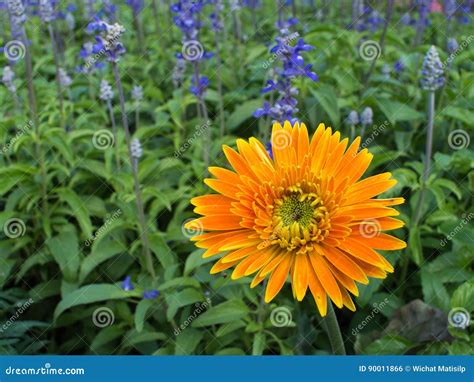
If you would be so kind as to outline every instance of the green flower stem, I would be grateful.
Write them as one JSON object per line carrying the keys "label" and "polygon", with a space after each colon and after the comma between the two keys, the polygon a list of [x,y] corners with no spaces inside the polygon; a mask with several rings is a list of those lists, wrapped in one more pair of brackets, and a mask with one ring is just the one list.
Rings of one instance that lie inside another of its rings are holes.
{"label": "green flower stem", "polygon": [[417,207],[412,224],[412,226],[417,226],[420,220],[422,214],[422,210],[424,202],[427,182],[430,174],[431,162],[432,150],[433,136],[434,124],[435,102],[435,92],[430,90],[428,97],[428,119],[427,134],[425,151],[425,155],[424,166],[420,191]]}
{"label": "green flower stem", "polygon": [[137,170],[137,165],[135,160],[132,155],[130,134],[126,112],[125,107],[125,99],[117,63],[113,62],[113,70],[116,84],[119,96],[122,121],[125,133],[125,138],[128,150],[134,183],[134,187],[140,227],[141,233],[141,237],[143,244],[143,250],[144,252],[148,270],[153,280],[153,284],[156,280],[156,274],[154,269],[153,262],[149,246],[145,216],[141,193]]}
{"label": "green flower stem", "polygon": [[346,355],[346,353],[342,336],[334,309],[333,310],[332,302],[328,298],[328,306],[327,315],[324,319],[324,321],[333,352],[334,355]]}
{"label": "green flower stem", "polygon": [[107,100],[107,105],[111,122],[114,139],[115,158],[117,169],[121,168],[120,167],[120,159],[119,152],[118,139],[117,128],[114,114],[112,104],[110,100]]}
{"label": "green flower stem", "polygon": [[351,140],[352,142],[355,138],[355,125],[353,124],[351,124],[350,127]]}

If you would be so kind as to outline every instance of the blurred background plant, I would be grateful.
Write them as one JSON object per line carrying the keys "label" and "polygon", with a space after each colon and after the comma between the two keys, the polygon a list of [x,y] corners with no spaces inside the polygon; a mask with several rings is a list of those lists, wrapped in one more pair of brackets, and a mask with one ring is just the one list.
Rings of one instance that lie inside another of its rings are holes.
{"label": "blurred background plant", "polygon": [[[400,210],[407,227],[398,234],[410,243],[409,248],[388,258],[396,271],[385,280],[372,279],[368,286],[360,285],[356,312],[336,311],[349,354],[472,354],[473,333],[470,320],[474,307],[473,263],[473,226],[474,158],[472,146],[474,89],[472,16],[471,1],[395,1],[390,11],[386,2],[370,1],[150,1],[73,1],[69,4],[55,1],[28,2],[0,0],[0,37],[2,74],[0,117],[0,307],[0,350],[7,354],[330,354],[330,343],[312,300],[296,303],[287,288],[270,306],[261,303],[262,288],[249,289],[247,280],[231,281],[225,272],[218,279],[209,275],[212,259],[202,259],[203,249],[196,250],[189,239],[198,234],[182,227],[193,215],[188,199],[207,190],[202,181],[208,164],[225,165],[221,144],[235,145],[235,137],[268,137],[274,115],[256,120],[254,114],[267,100],[270,106],[286,100],[284,115],[306,122],[312,132],[321,120],[347,136],[362,135],[362,145],[375,154],[370,172],[391,171],[399,184],[386,196],[401,195],[408,201]],[[426,91],[424,58],[432,45],[437,49],[444,82]],[[423,168],[430,109],[433,133],[429,176]],[[188,41],[195,41],[199,60],[189,60]],[[115,65],[120,76],[125,120],[122,116]],[[262,95],[267,83],[277,94]],[[129,125],[130,141],[126,137],[122,121]],[[118,23],[126,28],[109,28]]]}

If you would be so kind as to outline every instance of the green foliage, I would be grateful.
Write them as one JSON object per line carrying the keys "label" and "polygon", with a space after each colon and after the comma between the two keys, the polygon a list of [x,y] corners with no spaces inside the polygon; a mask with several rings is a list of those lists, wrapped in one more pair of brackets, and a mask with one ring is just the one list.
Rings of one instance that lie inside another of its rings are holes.
{"label": "green foliage", "polygon": [[[189,200],[207,190],[202,181],[205,170],[202,152],[206,141],[198,128],[206,123],[200,118],[195,96],[189,93],[190,67],[183,85],[175,89],[171,76],[175,54],[182,49],[176,30],[155,36],[153,13],[146,8],[142,13],[147,39],[145,57],[141,53],[132,29],[130,10],[120,5],[130,32],[123,35],[127,53],[119,64],[127,98],[126,107],[133,137],[141,140],[145,152],[138,165],[138,176],[144,207],[148,241],[155,279],[147,263],[130,163],[116,96],[112,112],[119,128],[115,144],[101,150],[92,141],[99,130],[112,131],[107,105],[97,99],[101,76],[113,82],[110,67],[92,75],[73,74],[73,84],[65,96],[67,129],[62,128],[54,82],[54,65],[38,19],[28,27],[35,73],[34,86],[37,93],[40,127],[34,130],[25,101],[17,110],[6,87],[0,86],[0,236],[0,350],[2,354],[153,354],[158,355],[331,354],[330,343],[313,300],[308,295],[302,303],[296,302],[287,286],[271,305],[262,302],[263,287],[249,288],[249,279],[231,280],[228,273],[209,275],[214,258],[202,258],[204,250],[195,248],[183,223],[194,216]],[[375,155],[368,174],[390,171],[398,183],[385,197],[403,196],[407,202],[398,209],[406,227],[396,232],[410,247],[386,256],[396,270],[384,280],[371,278],[369,285],[358,285],[360,293],[355,302],[358,311],[336,310],[348,354],[473,354],[472,324],[463,328],[450,325],[451,311],[461,308],[471,317],[474,310],[473,235],[474,152],[472,148],[474,121],[473,43],[464,47],[446,68],[447,85],[437,92],[432,166],[418,224],[413,219],[420,200],[427,119],[426,94],[419,87],[419,67],[424,53],[431,44],[438,45],[442,61],[446,63],[444,21],[440,15],[432,15],[423,46],[413,47],[413,29],[394,21],[388,29],[384,48],[367,83],[363,83],[371,63],[360,58],[358,47],[361,37],[378,40],[381,34],[346,30],[350,15],[341,14],[332,6],[325,22],[315,22],[311,12],[305,12],[297,31],[316,49],[304,54],[320,77],[320,82],[297,81],[299,116],[312,131],[322,121],[345,136],[352,134],[345,120],[350,111],[372,107],[375,123],[367,128],[361,142]],[[235,138],[257,136],[264,141],[271,128],[269,121],[251,116],[269,97],[260,92],[269,75],[262,65],[271,58],[265,45],[275,37],[273,12],[274,1],[264,1],[264,9],[259,11],[259,32],[254,33],[248,8],[240,12],[247,41],[236,41],[229,25],[221,49],[225,135],[219,135],[219,100],[214,58],[201,67],[211,81],[205,100],[210,113],[211,165],[226,166],[221,150],[222,143],[235,147]],[[70,73],[77,64],[80,44],[93,39],[79,29],[69,36],[63,21],[58,21],[58,31],[65,39],[64,63]],[[135,123],[135,106],[128,96],[134,84],[143,85],[145,97],[138,110],[141,122]],[[405,70],[386,79],[380,72],[384,63],[391,66],[399,59],[405,63]],[[27,100],[26,81],[21,76],[25,62],[15,64],[20,99]],[[289,315],[284,325],[275,324],[274,310],[285,306]],[[12,218],[21,222],[19,236],[6,233]],[[207,26],[202,35],[204,46],[213,47],[214,36]],[[456,25],[455,35],[461,40],[469,34],[468,26]],[[452,137],[461,131],[468,143],[460,147]],[[121,282],[130,275],[135,289],[125,291]],[[170,26],[164,8],[159,23],[163,31]],[[157,297],[144,300],[144,292],[159,290]],[[402,9],[396,10],[397,21]]]}

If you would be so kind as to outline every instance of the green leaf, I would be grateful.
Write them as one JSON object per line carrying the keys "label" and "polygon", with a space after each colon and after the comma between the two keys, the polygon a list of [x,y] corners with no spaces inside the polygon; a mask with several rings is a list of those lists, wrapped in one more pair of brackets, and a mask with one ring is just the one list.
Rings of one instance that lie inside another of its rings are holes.
{"label": "green leaf", "polygon": [[445,311],[449,311],[449,296],[444,285],[440,282],[438,277],[430,272],[422,268],[421,275],[421,281],[424,300],[431,305],[435,306]]}
{"label": "green leaf", "polygon": [[76,218],[85,236],[88,238],[92,237],[92,226],[88,211],[84,203],[78,195],[71,189],[62,188],[55,191],[60,199],[65,202],[69,205],[71,210],[69,215]]}
{"label": "green leaf", "polygon": [[335,91],[333,87],[328,85],[320,84],[316,87],[310,87],[310,91],[316,99],[319,104],[329,117],[331,121],[333,126],[339,126],[340,118],[340,114],[338,104],[337,96]]}
{"label": "green leaf", "polygon": [[192,287],[196,289],[199,289],[201,284],[200,285],[199,281],[193,278],[187,277],[178,277],[171,280],[160,285],[159,288],[160,291],[164,291],[171,288],[177,288]]}
{"label": "green leaf", "polygon": [[420,235],[419,227],[413,227],[410,229],[409,236],[409,243],[408,247],[410,250],[410,254],[412,258],[413,261],[419,266],[422,264],[423,260],[423,255],[421,242]]}
{"label": "green leaf", "polygon": [[153,341],[159,341],[166,340],[167,336],[161,332],[149,332],[143,331],[140,333],[134,330],[128,332],[124,337],[124,346],[128,347],[132,347],[138,344]]}
{"label": "green leaf", "polygon": [[100,353],[100,348],[109,343],[124,336],[124,328],[119,326],[115,325],[114,325],[101,329],[95,337],[90,346],[90,349],[95,353]]}
{"label": "green leaf", "polygon": [[66,280],[71,281],[75,281],[77,278],[77,274],[80,262],[80,256],[77,236],[74,230],[63,232],[49,240],[47,244],[50,251],[57,264],[58,264]]}
{"label": "green leaf", "polygon": [[213,307],[203,313],[197,318],[193,321],[192,326],[195,327],[203,327],[218,324],[226,323],[234,321],[243,318],[249,314],[249,310],[247,306],[242,301],[238,300],[229,300]]}
{"label": "green leaf", "polygon": [[178,292],[165,296],[168,303],[167,317],[170,321],[174,317],[179,308],[192,304],[200,302],[204,299],[201,293],[192,288],[188,288]]}
{"label": "green leaf", "polygon": [[266,338],[264,333],[262,332],[258,332],[254,337],[253,343],[252,346],[252,355],[262,355],[266,345]]}
{"label": "green leaf", "polygon": [[214,260],[213,258],[202,258],[202,254],[204,253],[204,249],[200,249],[193,251],[187,258],[185,264],[184,271],[184,275],[188,275],[195,269]]}
{"label": "green leaf", "polygon": [[452,296],[451,301],[451,308],[461,307],[465,309],[469,312],[474,311],[474,281],[471,280],[464,283],[456,289]]}
{"label": "green leaf", "polygon": [[246,325],[244,321],[242,320],[238,320],[234,322],[230,322],[229,324],[220,326],[216,332],[216,337],[222,337],[232,332],[245,327]]}
{"label": "green leaf", "polygon": [[460,201],[462,197],[462,193],[458,186],[453,181],[443,178],[438,178],[432,183],[438,186],[442,187],[452,192],[456,195]]}
{"label": "green leaf", "polygon": [[474,126],[474,113],[468,109],[466,108],[462,108],[454,106],[447,106],[442,110],[441,115],[447,116],[462,122],[462,123],[467,125],[468,126]]}
{"label": "green leaf", "polygon": [[157,258],[163,267],[166,268],[175,264],[176,260],[174,255],[171,249],[170,249],[162,235],[159,233],[154,233],[149,236],[150,248]]}
{"label": "green leaf", "polygon": [[392,126],[397,122],[415,120],[424,118],[426,116],[424,114],[417,111],[411,107],[403,103],[389,99],[383,98],[375,98],[375,101],[379,108],[389,121]]}
{"label": "green leaf", "polygon": [[363,350],[365,354],[378,355],[401,355],[406,353],[412,345],[409,341],[401,337],[390,336],[386,336],[373,342]]}
{"label": "green leaf", "polygon": [[107,301],[115,299],[123,299],[131,297],[139,297],[141,292],[133,291],[125,291],[117,285],[111,284],[92,284],[83,287],[67,295],[57,306],[54,313],[54,321],[65,311],[70,308],[80,305],[93,303],[103,301]]}
{"label": "green leaf", "polygon": [[442,189],[436,185],[434,184],[433,184],[429,186],[429,191],[432,192],[436,200],[437,205],[440,210],[441,210],[444,208],[445,204],[445,195]]}
{"label": "green leaf", "polygon": [[191,328],[187,328],[179,334],[176,339],[175,344],[175,355],[192,355],[195,351],[196,348],[204,336],[204,332],[202,330],[198,330]]}
{"label": "green leaf", "polygon": [[114,240],[108,241],[100,241],[96,247],[94,244],[91,254],[84,259],[81,265],[79,277],[79,281],[83,282],[88,275],[99,265],[105,261],[111,258],[116,256],[126,250],[125,249],[124,246],[120,243]]}
{"label": "green leaf", "polygon": [[137,332],[141,332],[143,329],[144,323],[148,309],[154,304],[154,300],[146,299],[141,301],[140,302],[137,306],[135,313],[135,327],[137,331]]}
{"label": "green leaf", "polygon": [[250,118],[253,118],[253,114],[258,108],[262,107],[263,101],[261,100],[251,100],[245,102],[238,106],[230,116],[227,121],[226,125],[229,130],[233,130],[241,125],[245,121]]}

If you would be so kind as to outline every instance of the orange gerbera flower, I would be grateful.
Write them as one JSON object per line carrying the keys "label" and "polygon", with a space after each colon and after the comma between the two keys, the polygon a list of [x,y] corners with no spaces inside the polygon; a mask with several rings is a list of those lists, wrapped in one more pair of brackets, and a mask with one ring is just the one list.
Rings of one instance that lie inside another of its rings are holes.
{"label": "orange gerbera flower", "polygon": [[197,207],[193,211],[204,216],[186,223],[186,228],[202,233],[192,238],[198,247],[207,249],[202,257],[224,254],[211,270],[212,274],[234,267],[232,279],[253,275],[252,288],[268,277],[268,282],[265,293],[265,301],[269,302],[280,292],[289,274],[294,297],[301,302],[309,288],[323,317],[327,311],[327,296],[341,309],[343,305],[354,311],[355,307],[348,292],[358,296],[357,282],[368,284],[368,277],[385,278],[388,272],[393,272],[393,266],[375,250],[394,250],[406,248],[405,242],[382,232],[404,226],[402,222],[392,217],[399,214],[392,206],[404,203],[404,198],[372,199],[397,184],[387,172],[360,180],[373,158],[366,148],[359,151],[360,138],[356,138],[347,149],[348,139],[340,140],[340,134],[320,124],[310,142],[306,125],[285,123],[284,127],[274,123],[272,134],[273,159],[257,139],[237,140],[238,152],[227,146],[222,148],[234,171],[217,167],[208,168],[215,179],[206,179],[205,183],[218,193],[196,197],[190,202]]}

